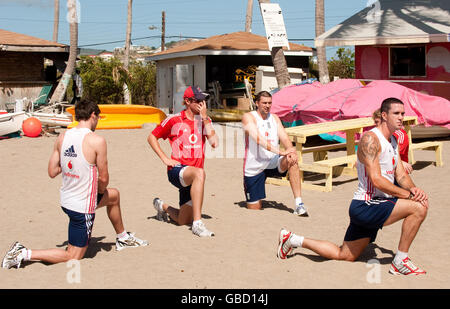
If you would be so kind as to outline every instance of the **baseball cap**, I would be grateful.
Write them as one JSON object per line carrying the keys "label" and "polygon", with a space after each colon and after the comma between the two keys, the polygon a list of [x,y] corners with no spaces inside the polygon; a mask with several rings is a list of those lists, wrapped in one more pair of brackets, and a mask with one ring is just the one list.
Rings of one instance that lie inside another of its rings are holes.
{"label": "baseball cap", "polygon": [[197,100],[204,100],[208,98],[209,96],[209,94],[208,93],[204,93],[198,86],[190,86],[185,90],[183,98],[185,99],[188,98],[194,98]]}

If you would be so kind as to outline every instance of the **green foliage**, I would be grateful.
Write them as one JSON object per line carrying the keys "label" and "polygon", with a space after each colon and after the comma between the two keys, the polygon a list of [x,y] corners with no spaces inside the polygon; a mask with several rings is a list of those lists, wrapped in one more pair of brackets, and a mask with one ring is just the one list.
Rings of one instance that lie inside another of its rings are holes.
{"label": "green foliage", "polygon": [[152,63],[146,63],[132,62],[129,68],[131,76],[128,80],[128,84],[131,94],[133,104],[138,104],[156,106],[156,65]]}
{"label": "green foliage", "polygon": [[123,84],[126,82],[130,91],[132,104],[150,105],[155,106],[156,80],[156,69],[155,65],[146,63],[134,62],[130,62],[128,72],[124,70],[122,62],[118,58],[113,58],[109,60],[104,60],[98,57],[93,58],[89,57],[80,57],[82,58],[79,64],[84,89],[83,98],[94,100],[99,104],[123,104]]}
{"label": "green foliage", "polygon": [[333,79],[334,76],[338,76],[340,78],[355,78],[355,54],[350,49],[344,48],[339,48],[336,53],[337,58],[333,57],[328,62],[328,67],[330,79]]}

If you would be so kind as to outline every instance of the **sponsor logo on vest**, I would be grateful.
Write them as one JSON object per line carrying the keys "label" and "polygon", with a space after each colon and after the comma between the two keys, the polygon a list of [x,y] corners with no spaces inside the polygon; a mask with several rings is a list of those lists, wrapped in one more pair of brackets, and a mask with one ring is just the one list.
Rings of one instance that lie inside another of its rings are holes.
{"label": "sponsor logo on vest", "polygon": [[80,176],[73,174],[72,174],[68,172],[67,172],[63,174],[65,175],[64,176],[68,177],[73,178],[79,179],[80,177]]}
{"label": "sponsor logo on vest", "polygon": [[69,157],[77,157],[77,153],[76,155],[73,144],[72,146],[71,146],[67,149],[64,151],[64,156]]}

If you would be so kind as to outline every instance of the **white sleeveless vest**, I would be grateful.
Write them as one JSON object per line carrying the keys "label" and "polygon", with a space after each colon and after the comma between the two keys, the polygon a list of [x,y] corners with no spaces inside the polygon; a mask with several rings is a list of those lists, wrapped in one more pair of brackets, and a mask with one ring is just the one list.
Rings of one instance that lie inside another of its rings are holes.
{"label": "white sleeveless vest", "polygon": [[90,214],[94,213],[97,206],[97,198],[98,172],[95,164],[91,164],[84,158],[82,146],[85,135],[93,131],[87,128],[73,128],[66,131],[62,145],[60,156],[60,162],[62,170],[62,186],[60,190],[60,198],[61,206],[67,209],[80,213]]}
{"label": "white sleeveless vest", "polygon": [[[395,177],[395,170],[398,163],[398,145],[396,140],[392,135],[390,138],[390,142],[387,140],[378,128],[375,128],[370,131],[375,133],[381,145],[381,152],[379,158],[379,162],[381,171],[381,175],[387,179],[392,183],[394,183]],[[370,200],[374,198],[390,198],[392,196],[379,190],[373,186],[369,178],[364,165],[357,159],[357,170],[359,183],[357,190],[354,194],[353,199],[362,200]]]}
{"label": "white sleeveless vest", "polygon": [[[273,159],[279,156],[258,145],[254,139],[247,135],[246,134],[245,139],[244,176],[254,176],[260,173],[267,168],[275,168],[278,161]],[[269,113],[267,119],[262,119],[256,110],[251,112],[251,113],[256,120],[257,128],[260,134],[267,139],[273,145],[278,145],[279,143],[277,122],[274,117]]]}

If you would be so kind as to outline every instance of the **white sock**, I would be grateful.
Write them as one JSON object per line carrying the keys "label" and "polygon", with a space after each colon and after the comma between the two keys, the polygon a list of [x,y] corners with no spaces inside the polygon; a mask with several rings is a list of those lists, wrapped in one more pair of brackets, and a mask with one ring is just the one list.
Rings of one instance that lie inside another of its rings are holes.
{"label": "white sock", "polygon": [[300,197],[296,197],[295,200],[295,205],[297,206],[301,204],[302,202],[302,198]]}
{"label": "white sock", "polygon": [[394,261],[397,263],[401,263],[407,256],[408,258],[408,254],[407,252],[397,251],[396,256],[395,254]]}
{"label": "white sock", "polygon": [[31,259],[31,255],[32,251],[30,249],[26,249],[26,248],[21,250],[21,254],[23,258],[24,261],[30,261]]}
{"label": "white sock", "polygon": [[126,230],[125,229],[122,233],[118,234],[117,233],[117,238],[119,239],[126,238],[124,237],[129,235],[128,234]]}
{"label": "white sock", "polygon": [[201,218],[200,220],[193,221],[193,224],[191,225],[196,226],[202,222]]}
{"label": "white sock", "polygon": [[302,245],[304,238],[303,236],[299,236],[292,233],[292,235],[290,241],[292,246],[296,248],[298,247],[302,247]]}

